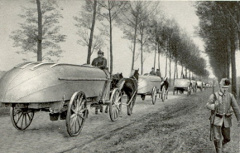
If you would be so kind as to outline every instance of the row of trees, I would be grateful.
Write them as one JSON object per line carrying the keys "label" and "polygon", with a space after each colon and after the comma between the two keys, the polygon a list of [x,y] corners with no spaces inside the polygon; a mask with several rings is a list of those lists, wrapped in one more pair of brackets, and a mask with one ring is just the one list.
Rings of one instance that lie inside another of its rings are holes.
{"label": "row of trees", "polygon": [[[92,53],[106,45],[106,40],[108,41],[107,46],[109,46],[110,60],[110,74],[113,70],[113,57],[114,53],[113,34],[113,28],[119,28],[123,31],[125,39],[129,40],[132,44],[131,50],[132,52],[132,60],[131,69],[133,69],[135,63],[137,48],[139,45],[141,60],[141,75],[144,71],[143,68],[145,57],[146,59],[145,52],[152,53],[154,54],[153,65],[154,68],[160,68],[160,54],[165,55],[168,60],[166,61],[165,76],[167,75],[167,68],[169,69],[169,76],[171,79],[171,65],[173,61],[175,63],[174,74],[174,78],[178,76],[178,65],[182,65],[181,75],[189,76],[194,73],[195,75],[202,76],[207,76],[208,74],[206,70],[205,71],[206,64],[204,59],[200,58],[200,51],[187,34],[183,32],[175,21],[164,17],[160,7],[161,6],[160,2],[132,1],[115,1],[107,0],[103,1],[97,0],[85,0],[80,12],[73,17],[76,22],[75,26],[79,29],[77,33],[80,37],[78,43],[83,46],[87,46],[88,50],[87,63],[90,64]],[[13,32],[12,38],[16,47],[21,47],[22,49],[21,53],[32,51],[37,54],[38,61],[47,60],[51,60],[51,57],[59,57],[62,51],[58,43],[65,41],[66,35],[59,34],[60,26],[58,26],[59,20],[62,17],[59,12],[59,8],[56,2],[50,1],[36,0],[31,3],[36,4],[36,8],[24,8],[23,14],[19,16],[27,21],[21,24],[21,29]],[[44,51],[44,55],[42,55],[42,48]],[[166,66],[168,61],[169,67]]]}
{"label": "row of trees", "polygon": [[[182,65],[182,76],[183,74],[183,67],[185,67],[185,76],[187,76],[187,71],[196,74],[194,75],[207,76],[208,72],[205,70],[206,64],[204,59],[200,58],[200,52],[188,35],[183,32],[175,21],[173,20],[166,19],[161,11],[159,2],[133,1],[132,2],[126,1],[101,1],[97,0],[91,1],[86,0],[83,11],[81,11],[80,16],[75,18],[80,25],[86,20],[90,22],[86,25],[92,25],[91,27],[87,27],[84,29],[79,28],[81,32],[83,30],[90,35],[82,35],[80,31],[82,40],[87,40],[86,46],[88,46],[88,50],[96,47],[90,44],[97,44],[95,43],[102,39],[98,39],[100,35],[103,36],[103,34],[109,38],[110,54],[110,73],[112,73],[113,65],[113,52],[112,31],[114,27],[112,23],[117,23],[124,34],[124,38],[130,40],[133,44],[131,49],[132,53],[132,60],[131,69],[134,69],[136,50],[138,44],[140,46],[141,66],[141,74],[143,74],[143,66],[145,58],[144,56],[144,52],[150,52],[155,53],[153,67],[156,68],[156,61],[158,61],[158,67],[160,70],[160,54],[164,54],[169,60],[169,77],[171,77],[171,61],[175,62],[174,78],[178,76],[177,73],[178,72],[177,67],[178,64]],[[94,26],[96,21],[99,21],[98,32],[94,32]],[[88,51],[89,55],[87,61],[89,64],[92,51]],[[167,73],[167,65],[166,70],[165,76]],[[104,29],[101,25],[103,25]]]}
{"label": "row of trees", "polygon": [[[204,39],[206,46],[206,52],[210,58],[210,63],[213,69],[215,76],[219,79],[225,77],[229,78],[230,77],[232,78],[232,91],[235,97],[237,92],[236,85],[236,69],[235,52],[239,49],[240,23],[240,2],[236,1],[237,2],[220,2],[211,1],[207,2],[200,2],[196,3],[197,13],[200,19],[200,25],[199,32],[200,36]],[[230,67],[231,69],[231,73],[232,75],[230,76]]]}

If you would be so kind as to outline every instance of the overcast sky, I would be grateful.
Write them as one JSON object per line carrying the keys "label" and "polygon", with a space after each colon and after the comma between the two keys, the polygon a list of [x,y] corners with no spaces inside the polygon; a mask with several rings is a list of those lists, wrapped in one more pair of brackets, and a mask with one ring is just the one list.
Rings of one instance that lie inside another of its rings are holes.
{"label": "overcast sky", "polygon": [[[22,62],[22,58],[28,58],[28,56],[19,55],[15,52],[19,49],[13,47],[13,41],[9,37],[12,31],[18,29],[18,25],[21,21],[18,16],[21,12],[21,5],[26,7],[30,4],[27,0],[0,0],[0,69],[5,71],[10,69],[14,66]],[[86,63],[87,49],[77,44],[77,40],[80,38],[76,34],[77,30],[74,24],[73,16],[76,16],[80,9],[82,4],[83,0],[59,0],[59,5],[63,8],[62,12],[63,18],[61,21],[62,29],[61,28],[62,34],[68,35],[67,36],[66,42],[62,43],[62,49],[65,50],[62,57],[59,62],[63,63],[82,64]],[[193,2],[181,1],[162,1],[161,5],[165,14],[169,17],[175,18],[176,20],[183,29],[187,31],[189,35],[193,38],[194,42],[199,46],[200,50],[204,51],[204,45],[200,38],[194,34],[194,27],[198,26],[198,18],[195,14],[195,8],[192,6]],[[118,28],[114,27],[113,35],[114,39],[113,41],[114,63],[114,73],[118,72],[122,72],[126,77],[130,71],[132,54],[129,48],[131,44],[129,41],[122,39],[123,34]],[[145,73],[149,72],[153,64],[153,55],[147,55],[147,59],[145,61],[144,69]],[[163,55],[161,58],[161,68],[162,73],[164,72],[165,62],[165,58]],[[140,61],[136,60],[135,68],[140,68]],[[96,53],[93,53],[92,59],[96,57]],[[203,57],[207,59],[206,55],[203,54]],[[107,48],[102,51],[106,52]],[[107,53],[104,54],[107,56]]]}

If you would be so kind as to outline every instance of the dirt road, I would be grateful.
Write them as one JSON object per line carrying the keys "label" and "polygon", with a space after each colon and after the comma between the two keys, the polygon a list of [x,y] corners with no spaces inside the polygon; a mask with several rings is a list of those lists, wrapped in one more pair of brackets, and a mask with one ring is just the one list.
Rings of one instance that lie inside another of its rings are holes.
{"label": "dirt road", "polygon": [[[10,121],[10,117],[5,115],[0,117],[0,132],[1,136],[0,143],[0,152],[9,153],[43,152],[45,153],[49,152],[53,153],[58,152],[115,152],[152,152],[161,153],[205,152],[212,152],[213,146],[208,139],[208,131],[209,127],[207,117],[208,119],[209,112],[204,108],[207,97],[211,94],[210,89],[209,90],[189,96],[183,95],[177,95],[173,96],[171,92],[169,98],[164,104],[159,98],[155,105],[152,105],[150,97],[147,97],[145,101],[143,101],[138,97],[132,116],[127,116],[125,107],[124,106],[122,116],[117,122],[111,122],[108,115],[104,113],[96,115],[94,113],[94,109],[90,109],[89,117],[85,123],[81,134],[77,137],[69,137],[66,131],[65,122],[63,120],[51,122],[49,119],[48,113],[44,112],[36,113],[33,122],[27,130],[23,132],[15,130]],[[235,124],[233,130],[233,136],[237,129]],[[238,139],[237,137],[233,137],[234,141]],[[237,145],[237,143],[233,143],[230,145]]]}

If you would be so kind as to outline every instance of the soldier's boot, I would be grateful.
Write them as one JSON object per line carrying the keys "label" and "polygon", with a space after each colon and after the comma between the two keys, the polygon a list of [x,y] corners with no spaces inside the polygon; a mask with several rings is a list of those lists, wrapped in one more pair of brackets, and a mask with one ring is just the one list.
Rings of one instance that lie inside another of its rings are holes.
{"label": "soldier's boot", "polygon": [[215,149],[216,149],[216,153],[223,153],[222,150],[222,144],[218,141],[214,141]]}
{"label": "soldier's boot", "polygon": [[231,152],[231,148],[229,147],[228,146],[228,142],[231,140],[224,140],[222,144],[222,151],[223,153],[227,152]]}

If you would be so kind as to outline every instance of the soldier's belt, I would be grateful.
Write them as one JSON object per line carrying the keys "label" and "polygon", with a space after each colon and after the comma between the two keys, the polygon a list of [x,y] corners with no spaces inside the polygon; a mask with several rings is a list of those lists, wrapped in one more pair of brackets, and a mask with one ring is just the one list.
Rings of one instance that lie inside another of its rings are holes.
{"label": "soldier's belt", "polygon": [[222,114],[216,114],[216,116],[221,118],[225,115]]}
{"label": "soldier's belt", "polygon": [[216,116],[222,118],[224,116],[229,117],[233,115],[231,114],[218,114],[217,112]]}

